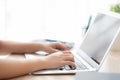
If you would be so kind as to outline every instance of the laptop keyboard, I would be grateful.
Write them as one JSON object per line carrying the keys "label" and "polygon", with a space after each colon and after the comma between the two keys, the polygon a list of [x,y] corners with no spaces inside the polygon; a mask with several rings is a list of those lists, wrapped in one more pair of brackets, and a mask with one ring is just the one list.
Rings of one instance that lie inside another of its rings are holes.
{"label": "laptop keyboard", "polygon": [[84,63],[78,62],[78,64],[76,64],[77,69],[84,70],[84,69],[88,69],[88,67],[83,64]]}
{"label": "laptop keyboard", "polygon": [[80,61],[82,60],[77,59],[77,56],[75,61],[76,67],[68,65],[67,65],[58,69],[62,70],[88,70],[89,68],[82,62]]}
{"label": "laptop keyboard", "polygon": [[89,68],[81,62],[81,61],[77,59],[76,62],[76,66],[78,70],[84,70]]}
{"label": "laptop keyboard", "polygon": [[63,67],[59,68],[59,70],[87,70],[88,68],[83,64],[78,64],[80,65],[76,65],[76,67],[68,65],[67,65]]}
{"label": "laptop keyboard", "polygon": [[68,65],[64,66],[64,69],[67,70],[75,70],[76,68],[72,66]]}
{"label": "laptop keyboard", "polygon": [[75,70],[76,68],[72,66],[68,65],[65,66],[58,69],[61,70]]}

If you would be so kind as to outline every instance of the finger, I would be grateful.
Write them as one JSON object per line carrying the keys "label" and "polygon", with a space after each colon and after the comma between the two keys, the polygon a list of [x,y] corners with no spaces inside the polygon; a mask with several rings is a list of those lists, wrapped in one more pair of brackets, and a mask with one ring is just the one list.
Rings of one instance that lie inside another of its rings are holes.
{"label": "finger", "polygon": [[64,51],[61,51],[65,54],[73,54],[68,50]]}
{"label": "finger", "polygon": [[69,51],[63,51],[63,54],[66,56],[75,56]]}
{"label": "finger", "polygon": [[70,61],[64,61],[63,64],[63,66],[68,65],[76,67],[74,66],[76,66],[74,62]]}
{"label": "finger", "polygon": [[56,44],[56,49],[58,49],[62,51],[67,50],[71,49],[69,47],[69,46],[66,45],[62,43],[58,42]]}
{"label": "finger", "polygon": [[73,61],[74,63],[74,57],[72,56],[65,56],[64,59],[66,61]]}

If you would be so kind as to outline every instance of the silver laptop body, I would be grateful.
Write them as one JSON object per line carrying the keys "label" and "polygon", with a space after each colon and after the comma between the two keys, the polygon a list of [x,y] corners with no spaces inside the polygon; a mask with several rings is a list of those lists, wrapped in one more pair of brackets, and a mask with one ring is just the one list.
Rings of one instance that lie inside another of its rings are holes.
{"label": "silver laptop body", "polygon": [[[120,25],[120,14],[115,13],[111,12],[106,12],[104,13],[98,13],[96,16],[94,21],[88,30],[82,41],[79,45],[75,46],[74,47],[71,51],[73,53],[75,61],[76,67],[76,69],[74,70],[64,70],[66,69],[62,70],[57,69],[47,70],[42,70],[31,73],[34,74],[69,74],[76,73],[78,71],[98,71],[102,65],[104,61],[104,60],[108,54],[115,40],[118,35],[120,30],[119,31]],[[27,54],[26,57],[28,58],[33,57],[33,54]]]}

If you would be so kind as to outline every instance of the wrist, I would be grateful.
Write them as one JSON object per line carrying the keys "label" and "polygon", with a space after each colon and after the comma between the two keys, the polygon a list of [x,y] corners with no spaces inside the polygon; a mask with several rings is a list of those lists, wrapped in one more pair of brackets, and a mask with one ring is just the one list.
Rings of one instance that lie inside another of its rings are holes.
{"label": "wrist", "polygon": [[27,62],[29,66],[29,67],[32,71],[33,73],[33,71],[42,70],[46,68],[45,65],[46,61],[45,61],[44,57],[36,56],[34,56],[32,57],[28,59],[27,58]]}
{"label": "wrist", "polygon": [[37,68],[41,68],[38,70],[49,69],[52,67],[49,65],[53,64],[50,62],[49,56],[41,56],[43,57],[39,57],[37,63],[39,67]]}

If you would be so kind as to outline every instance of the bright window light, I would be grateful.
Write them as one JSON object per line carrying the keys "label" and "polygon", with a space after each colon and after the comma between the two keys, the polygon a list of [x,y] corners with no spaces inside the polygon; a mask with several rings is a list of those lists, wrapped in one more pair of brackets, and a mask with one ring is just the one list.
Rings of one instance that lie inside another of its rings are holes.
{"label": "bright window light", "polygon": [[[0,20],[1,22],[4,21],[3,24],[0,23],[1,26],[4,25],[4,39],[22,41],[26,41],[44,38],[55,39],[57,39],[67,41],[72,41],[74,42],[80,39],[80,37],[82,34],[82,27],[85,26],[86,26],[89,16],[96,11],[101,10],[107,10],[110,4],[114,2],[113,1],[115,2],[115,0],[92,0],[0,0],[3,3],[1,11],[4,11],[4,19]],[[2,12],[1,15],[3,15]]]}

